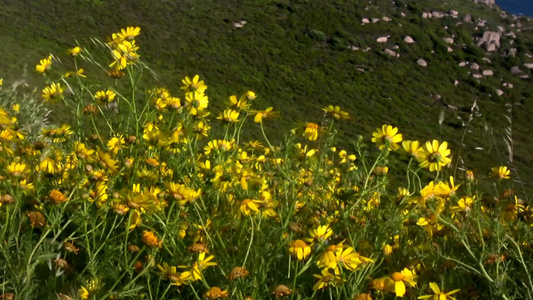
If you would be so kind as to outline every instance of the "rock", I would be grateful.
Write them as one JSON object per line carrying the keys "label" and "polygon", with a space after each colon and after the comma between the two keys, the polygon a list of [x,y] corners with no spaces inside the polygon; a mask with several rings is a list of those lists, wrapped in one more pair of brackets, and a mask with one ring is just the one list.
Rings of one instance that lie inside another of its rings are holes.
{"label": "rock", "polygon": [[494,74],[492,70],[483,70],[482,73],[483,76],[493,76]]}
{"label": "rock", "polygon": [[353,46],[351,46],[347,47],[351,50],[355,51],[359,50],[359,47]]}
{"label": "rock", "polygon": [[501,26],[497,26],[498,31],[500,32],[504,32],[506,30]]}
{"label": "rock", "polygon": [[504,94],[504,92],[500,89],[496,89],[496,92],[498,96],[500,96]]}
{"label": "rock", "polygon": [[533,63],[524,63],[523,65],[527,68],[529,69],[533,69]]}
{"label": "rock", "polygon": [[385,53],[392,57],[399,57],[399,54],[398,54],[392,50],[390,49],[385,49]]}
{"label": "rock", "polygon": [[454,10],[450,10],[449,14],[453,17],[458,17],[459,14],[458,11]]}
{"label": "rock", "polygon": [[459,83],[459,81],[457,80],[454,81],[454,86],[457,86]]}
{"label": "rock", "polygon": [[518,77],[522,78],[520,79],[529,79],[529,75],[522,75]]}
{"label": "rock", "polygon": [[240,23],[234,23],[234,27],[237,28],[243,28],[241,27],[245,26]]}
{"label": "rock", "polygon": [[363,18],[362,20],[362,24],[366,24],[370,23],[368,19],[367,18]]}
{"label": "rock", "polygon": [[425,12],[422,14],[422,18],[426,19],[426,18],[430,17],[430,14],[429,14]]}
{"label": "rock", "polygon": [[510,48],[507,52],[507,56],[510,56],[515,57],[517,53],[517,49],[515,48]]}
{"label": "rock", "polygon": [[404,39],[404,42],[408,44],[410,44],[415,43],[415,42],[412,37],[408,36],[407,35]]}
{"label": "rock", "polygon": [[493,44],[488,44],[486,48],[487,52],[497,51],[496,50],[496,46]]}
{"label": "rock", "polygon": [[376,23],[381,19],[376,18],[372,18],[372,22],[375,23]]}
{"label": "rock", "polygon": [[423,59],[421,58],[417,60],[417,64],[423,67],[427,67],[427,62]]}
{"label": "rock", "polygon": [[491,60],[489,58],[485,57],[484,56],[483,61],[490,63],[491,63]]}
{"label": "rock", "polygon": [[493,5],[495,4],[495,0],[474,0],[474,3],[479,4]]}
{"label": "rock", "polygon": [[522,73],[522,70],[518,67],[520,66],[513,66],[513,68],[512,66],[510,70],[511,72],[511,73],[515,74]]}
{"label": "rock", "polygon": [[466,66],[466,62],[462,61],[464,62],[460,62],[458,65],[461,67],[465,67]]}
{"label": "rock", "polygon": [[388,36],[383,36],[385,37],[381,37],[377,38],[376,42],[381,43],[386,43],[388,40]]}
{"label": "rock", "polygon": [[447,50],[447,52],[453,52],[453,49],[450,47],[448,47]]}
{"label": "rock", "polygon": [[399,45],[395,45],[394,47],[393,45],[393,49],[397,49],[396,50],[400,48]]}
{"label": "rock", "polygon": [[444,41],[449,44],[453,44],[454,43],[454,39],[452,38],[443,38]]}
{"label": "rock", "polygon": [[473,74],[472,77],[479,79],[483,77],[481,74]]}
{"label": "rock", "polygon": [[504,82],[503,87],[505,87],[509,89],[513,89],[514,85],[511,83],[505,83]]}
{"label": "rock", "polygon": [[241,20],[239,23],[242,25],[244,25],[248,23],[244,20]]}
{"label": "rock", "polygon": [[367,52],[371,50],[371,47],[367,47],[367,48],[363,50],[363,52]]}
{"label": "rock", "polygon": [[406,14],[403,12],[401,12],[401,16],[404,17],[406,17]]}
{"label": "rock", "polygon": [[463,21],[468,23],[472,22],[472,16],[469,14],[468,14],[464,16]]}
{"label": "rock", "polygon": [[[486,31],[483,34],[482,38],[479,39],[475,45],[480,46],[484,45],[486,47],[487,51],[492,51],[488,48],[496,50],[495,49],[500,47],[500,42],[501,34],[500,32]],[[494,45],[495,46],[490,46],[490,45]]]}
{"label": "rock", "polygon": [[480,66],[476,63],[475,62],[470,65],[470,69],[475,70],[479,70],[480,68]]}
{"label": "rock", "polygon": [[392,20],[386,16],[385,16],[381,18],[383,19],[382,20],[386,22],[388,22]]}
{"label": "rock", "polygon": [[432,17],[437,18],[443,18],[444,16],[445,15],[441,12],[435,11],[432,12]]}

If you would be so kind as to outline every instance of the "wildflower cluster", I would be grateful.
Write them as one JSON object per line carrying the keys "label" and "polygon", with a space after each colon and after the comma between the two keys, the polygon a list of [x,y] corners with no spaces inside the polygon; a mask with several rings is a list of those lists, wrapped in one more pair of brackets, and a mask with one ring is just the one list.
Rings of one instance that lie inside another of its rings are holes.
{"label": "wildflower cluster", "polygon": [[[257,95],[251,91],[229,96],[226,101],[209,99],[206,83],[197,75],[185,78],[174,87],[141,87],[143,65],[136,40],[141,31],[139,27],[129,27],[113,34],[108,44],[111,61],[102,73],[116,78],[114,86],[89,85],[80,64],[94,62],[88,50],[79,46],[67,51],[75,66],[69,77],[60,72],[62,64],[52,56],[42,59],[35,69],[48,80],[41,97],[47,105],[61,105],[75,117],[71,125],[45,126],[36,134],[30,134],[19,122],[16,106],[0,108],[0,275],[3,285],[1,298],[34,299],[127,299],[137,297],[147,299],[244,299],[287,298],[386,299],[402,296],[411,299],[493,298],[502,296],[520,298],[533,295],[531,272],[533,211],[526,200],[512,189],[510,169],[503,166],[492,169],[496,194],[480,193],[473,170],[458,176],[448,175],[452,154],[447,143],[435,140],[424,143],[404,140],[397,127],[385,124],[369,137],[381,150],[368,151],[362,136],[351,147],[336,145],[334,125],[350,118],[350,114],[334,104],[323,108],[323,122],[306,121],[285,136],[284,142],[273,143],[263,126],[279,111],[255,108]],[[257,126],[262,135],[247,141],[242,131]],[[210,100],[226,105],[216,116],[210,116]]]}

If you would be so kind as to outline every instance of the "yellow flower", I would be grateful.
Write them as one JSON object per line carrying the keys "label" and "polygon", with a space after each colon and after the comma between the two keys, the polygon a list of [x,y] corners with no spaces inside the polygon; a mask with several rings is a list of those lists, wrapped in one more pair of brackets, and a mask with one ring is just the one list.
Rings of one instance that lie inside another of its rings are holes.
{"label": "yellow flower", "polygon": [[58,83],[52,83],[50,86],[46,87],[42,90],[42,98],[46,101],[52,101],[62,99],[63,97],[64,88]]}
{"label": "yellow flower", "polygon": [[492,177],[498,180],[509,179],[510,179],[510,170],[505,166],[502,166],[498,167],[494,167],[492,168],[491,177]]}
{"label": "yellow flower", "polygon": [[320,274],[313,274],[314,278],[318,278],[318,281],[314,284],[313,289],[315,291],[322,289],[331,285],[334,286],[339,283],[341,282],[341,278],[337,275],[329,273],[329,269],[322,269]]}
{"label": "yellow flower", "polygon": [[309,231],[311,238],[306,240],[311,243],[315,241],[321,244],[325,242],[333,233],[332,229],[327,225],[323,225],[318,227]]}
{"label": "yellow flower", "polygon": [[49,158],[45,158],[39,165],[39,166],[38,170],[48,174],[54,174],[57,172],[57,168],[56,163],[52,158],[48,157]]}
{"label": "yellow flower", "polygon": [[57,204],[66,202],[69,200],[63,193],[58,190],[54,189],[49,192],[49,197],[52,203],[53,203]]}
{"label": "yellow flower", "polygon": [[349,115],[349,113],[341,110],[339,106],[336,106],[330,105],[322,109],[326,112],[326,113],[331,115],[334,119],[339,120],[346,120],[350,118]]}
{"label": "yellow flower", "polygon": [[263,119],[276,115],[280,114],[277,112],[272,111],[273,109],[273,107],[269,107],[264,110],[260,111],[257,111],[255,116],[254,118],[254,122],[257,123],[261,123]]}
{"label": "yellow flower", "polygon": [[229,296],[229,292],[226,290],[222,290],[221,288],[217,287],[211,287],[205,294],[205,298],[210,299],[219,299],[226,298]]}
{"label": "yellow flower", "polygon": [[415,286],[416,282],[414,281],[415,277],[414,273],[405,267],[401,272],[396,272],[392,274],[390,278],[394,281],[394,290],[396,294],[397,297],[403,297],[406,291],[406,288],[405,283],[406,283],[411,286]]}
{"label": "yellow flower", "polygon": [[418,297],[418,299],[428,299],[432,298],[434,300],[454,300],[455,298],[449,296],[460,291],[459,289],[454,290],[447,293],[442,292],[435,282],[432,282],[429,284],[431,289],[434,293],[434,295],[426,295]]}
{"label": "yellow flower", "polygon": [[125,40],[130,41],[140,34],[141,28],[139,27],[128,27],[125,29],[121,29],[121,33],[117,33],[118,38],[122,40]]}
{"label": "yellow flower", "polygon": [[142,239],[145,244],[150,247],[157,247],[161,248],[162,246],[162,241],[160,241],[156,235],[151,231],[144,230],[146,231],[143,231]]}
{"label": "yellow flower", "polygon": [[388,150],[395,150],[399,149],[399,145],[397,143],[401,142],[403,138],[402,135],[398,133],[398,128],[391,125],[383,125],[382,128],[378,128],[373,134],[372,142],[376,143],[380,150],[385,148],[386,146]]}
{"label": "yellow flower", "polygon": [[319,125],[314,123],[308,122],[307,122],[305,126],[305,130],[303,134],[303,136],[311,141],[313,141],[317,140],[319,131]]}
{"label": "yellow flower", "polygon": [[407,155],[411,157],[416,158],[420,155],[423,150],[420,146],[420,142],[418,141],[404,140],[406,141],[402,141],[402,149]]}
{"label": "yellow flower", "polygon": [[353,247],[348,247],[344,249],[339,247],[336,252],[337,261],[339,266],[351,271],[355,271],[361,264],[374,262],[369,258],[362,256],[356,252]]}
{"label": "yellow flower", "polygon": [[65,75],[65,77],[69,78],[72,77],[79,77],[86,78],[85,71],[83,68],[81,68],[77,71],[73,72],[67,72]]}
{"label": "yellow flower", "polygon": [[120,70],[125,69],[127,65],[130,65],[136,62],[140,56],[137,53],[138,48],[135,44],[134,40],[130,41],[123,40],[120,44],[117,44],[115,49],[112,50],[112,54],[114,61],[108,66],[116,70]]}
{"label": "yellow flower", "polygon": [[444,167],[448,165],[452,161],[449,157],[451,151],[448,148],[448,142],[442,142],[442,143],[437,140],[433,140],[432,142],[428,142],[424,145],[423,150],[420,154],[418,158],[421,167],[428,168],[430,172],[439,171]]}
{"label": "yellow flower", "polygon": [[219,120],[222,120],[229,123],[234,123],[239,122],[239,112],[238,112],[234,110],[230,109],[228,110],[224,110],[222,114],[218,115],[220,116],[216,118]]}
{"label": "yellow flower", "polygon": [[311,253],[311,249],[304,241],[300,240],[295,240],[290,243],[289,252],[296,258],[300,261],[301,261],[308,257]]}
{"label": "yellow flower", "polygon": [[[18,104],[13,104],[12,108],[14,112],[19,112],[20,110],[20,104],[16,103]],[[1,82],[0,85],[1,87]]]}
{"label": "yellow flower", "polygon": [[115,99],[116,95],[116,94],[114,91],[110,90],[101,90],[97,92],[96,92],[94,96],[94,99],[101,104],[106,104],[111,102]]}
{"label": "yellow flower", "polygon": [[189,111],[190,115],[198,115],[200,111],[201,112],[206,108],[208,107],[209,101],[207,96],[201,92],[197,91],[193,91],[195,92],[190,92],[186,94],[185,101],[185,105]]}
{"label": "yellow flower", "polygon": [[51,55],[48,57],[40,60],[40,62],[36,67],[36,71],[40,73],[44,73],[48,71],[51,67],[52,63],[52,57]]}
{"label": "yellow flower", "polygon": [[202,279],[202,270],[206,269],[208,267],[215,266],[218,264],[215,262],[211,262],[215,255],[211,255],[206,258],[206,252],[202,252],[200,253],[199,254],[198,259],[193,265],[190,272],[191,274],[191,280],[194,281]]}
{"label": "yellow flower", "polygon": [[18,177],[29,171],[27,168],[27,165],[23,163],[12,162],[12,163],[7,166],[7,171],[13,175],[14,177]]}
{"label": "yellow flower", "polygon": [[195,92],[204,93],[207,88],[203,80],[199,80],[199,75],[195,75],[192,80],[187,76],[181,81],[184,85],[180,87],[183,90],[188,93],[191,92]]}
{"label": "yellow flower", "polygon": [[87,299],[89,298],[89,294],[88,290],[84,287],[82,285],[78,292],[80,299]]}
{"label": "yellow flower", "polygon": [[249,215],[253,212],[259,212],[259,208],[257,204],[261,202],[257,200],[247,199],[246,199],[242,201],[240,206],[240,210],[242,214],[247,216]]}
{"label": "yellow flower", "polygon": [[124,143],[125,145],[125,140],[123,136],[122,135],[118,135],[118,136],[113,137],[109,140],[107,144],[109,151],[111,151],[115,156],[121,148],[123,148]]}
{"label": "yellow flower", "polygon": [[187,271],[180,273],[177,272],[177,268],[174,266],[170,266],[166,263],[163,263],[163,266],[159,265],[157,266],[160,271],[160,275],[164,278],[170,281],[170,284],[176,286],[180,286],[186,284],[188,284],[190,279],[190,272]]}
{"label": "yellow flower", "polygon": [[73,57],[75,57],[79,55],[81,53],[82,49],[81,47],[77,46],[73,48],[68,50],[68,54]]}

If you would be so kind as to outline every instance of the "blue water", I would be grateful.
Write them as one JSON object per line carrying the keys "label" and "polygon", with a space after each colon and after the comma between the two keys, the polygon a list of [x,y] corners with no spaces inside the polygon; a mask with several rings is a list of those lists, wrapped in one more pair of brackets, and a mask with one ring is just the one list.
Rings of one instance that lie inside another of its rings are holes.
{"label": "blue water", "polygon": [[533,17],[533,0],[496,0],[496,4],[503,10],[516,15],[522,15],[526,16]]}

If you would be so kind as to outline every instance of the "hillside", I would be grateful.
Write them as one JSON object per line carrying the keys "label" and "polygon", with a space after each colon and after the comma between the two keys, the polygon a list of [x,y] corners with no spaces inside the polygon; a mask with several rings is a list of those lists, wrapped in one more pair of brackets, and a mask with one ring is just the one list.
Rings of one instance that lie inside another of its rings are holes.
{"label": "hillside", "polygon": [[[343,125],[341,139],[348,143],[359,135],[367,136],[377,127],[389,123],[399,127],[407,139],[425,139],[436,136],[451,143],[452,153],[458,153],[466,129],[459,167],[475,170],[483,178],[495,164],[515,166],[526,190],[532,190],[533,162],[528,150],[533,141],[529,119],[533,114],[530,63],[533,63],[533,21],[528,18],[518,18],[501,12],[497,7],[468,1],[337,1],[161,1],[155,2],[127,1],[58,1],[38,0],[23,5],[18,1],[0,1],[3,8],[0,12],[0,75],[6,84],[17,82],[22,78],[31,86],[44,87],[44,82],[33,69],[39,60],[51,53],[60,56],[77,43],[89,49],[95,48],[89,37],[101,39],[126,26],[141,26],[142,33],[138,40],[141,56],[159,75],[158,83],[176,91],[183,76],[198,73],[209,85],[208,93],[215,107],[230,95],[252,90],[258,94],[259,107],[273,106],[282,113],[271,128],[282,130],[295,127],[293,120],[321,121],[323,113],[321,108],[330,104],[338,105],[352,114],[352,121]],[[486,32],[498,32],[499,42],[479,44]],[[509,161],[506,128],[511,128],[513,151],[513,165]],[[471,123],[466,127],[474,101],[478,108]],[[89,77],[103,74],[88,72]],[[415,43],[409,43],[408,35]]]}

